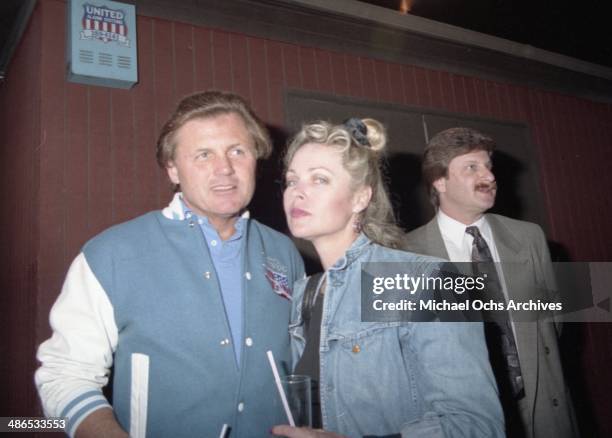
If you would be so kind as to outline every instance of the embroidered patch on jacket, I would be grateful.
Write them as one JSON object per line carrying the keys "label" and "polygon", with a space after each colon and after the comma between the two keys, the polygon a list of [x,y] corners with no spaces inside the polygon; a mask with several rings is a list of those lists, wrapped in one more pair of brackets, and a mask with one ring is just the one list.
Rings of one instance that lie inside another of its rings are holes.
{"label": "embroidered patch on jacket", "polygon": [[287,268],[277,260],[268,257],[266,261],[265,270],[265,276],[270,283],[274,292],[282,297],[291,301],[291,286],[289,283],[287,272]]}

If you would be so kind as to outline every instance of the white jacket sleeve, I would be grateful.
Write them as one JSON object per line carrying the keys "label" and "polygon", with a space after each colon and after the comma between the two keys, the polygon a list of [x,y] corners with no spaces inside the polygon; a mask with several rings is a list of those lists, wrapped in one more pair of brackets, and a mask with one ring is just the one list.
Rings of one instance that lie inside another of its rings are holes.
{"label": "white jacket sleeve", "polygon": [[109,371],[113,362],[113,353],[117,347],[118,335],[112,306],[106,293],[90,268],[84,255],[80,253],[74,260],[67,274],[61,293],[51,309],[50,316],[50,324],[53,332],[51,338],[41,344],[37,353],[37,359],[42,363],[35,374],[35,381],[43,406],[44,411],[47,416],[68,418],[66,432],[72,437],[83,419],[97,409],[110,406],[101,390],[108,382]]}

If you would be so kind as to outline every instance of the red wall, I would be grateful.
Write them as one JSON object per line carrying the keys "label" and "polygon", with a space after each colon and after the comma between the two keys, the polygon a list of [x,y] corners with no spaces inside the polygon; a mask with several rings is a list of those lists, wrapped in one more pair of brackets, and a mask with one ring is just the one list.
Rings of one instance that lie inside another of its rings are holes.
{"label": "red wall", "polygon": [[37,340],[35,326],[37,316],[39,295],[36,290],[38,278],[37,254],[42,233],[39,229],[40,150],[45,147],[41,137],[40,97],[41,93],[40,56],[42,47],[40,14],[35,14],[29,28],[13,58],[13,65],[6,83],[0,86],[0,186],[3,190],[0,205],[0,227],[2,234],[0,241],[0,342],[0,416],[15,415],[19,406],[24,413],[27,407],[36,405],[37,397],[32,388],[32,374],[36,365],[33,359]]}
{"label": "red wall", "polygon": [[[338,53],[158,19],[138,17],[139,84],[129,91],[71,84],[65,81],[65,3],[60,0],[40,0],[12,63],[6,81],[0,90],[2,157],[3,206],[2,229],[9,234],[8,245],[1,246],[2,279],[6,281],[1,303],[10,313],[0,324],[8,339],[2,342],[2,379],[10,375],[1,415],[31,415],[36,399],[32,386],[35,346],[49,335],[48,311],[59,290],[68,265],[86,239],[112,224],[164,205],[171,195],[165,176],[155,165],[154,146],[158,130],[180,97],[195,90],[214,88],[232,90],[248,98],[259,115],[271,125],[284,125],[283,91],[286,87],[437,109],[526,123],[530,127],[541,165],[540,173],[550,228],[549,238],[563,245],[574,260],[612,261],[611,195],[612,183],[612,106],[552,92]],[[606,366],[612,363],[612,329],[607,325],[589,325],[585,359],[591,369],[586,379],[599,418],[610,412],[612,387]],[[604,434],[612,436],[612,426],[607,425]]]}

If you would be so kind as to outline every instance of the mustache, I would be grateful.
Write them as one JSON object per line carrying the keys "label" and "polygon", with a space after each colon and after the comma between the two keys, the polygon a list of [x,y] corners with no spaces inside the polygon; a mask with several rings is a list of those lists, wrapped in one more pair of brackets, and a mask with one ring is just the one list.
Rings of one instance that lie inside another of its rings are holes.
{"label": "mustache", "polygon": [[496,190],[497,188],[497,183],[495,182],[483,182],[476,184],[475,189],[476,190]]}

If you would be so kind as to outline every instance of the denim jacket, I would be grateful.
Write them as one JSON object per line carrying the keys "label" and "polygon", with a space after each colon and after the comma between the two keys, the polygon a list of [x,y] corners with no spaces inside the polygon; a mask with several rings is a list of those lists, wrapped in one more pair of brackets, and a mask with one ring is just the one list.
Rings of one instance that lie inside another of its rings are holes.
{"label": "denim jacket", "polygon": [[[340,260],[326,272],[326,286],[320,337],[320,389],[322,420],[325,429],[352,437],[371,435],[377,436],[400,433],[406,437],[491,437],[504,436],[503,413],[498,399],[497,390],[489,362],[482,323],[400,322],[361,322],[360,267],[363,262],[407,262],[406,269],[417,275],[418,262],[430,264],[438,259],[391,249],[373,243],[362,233]],[[290,329],[293,363],[300,357],[305,347],[304,330],[301,318],[302,299],[306,283],[305,278],[295,284]]]}

